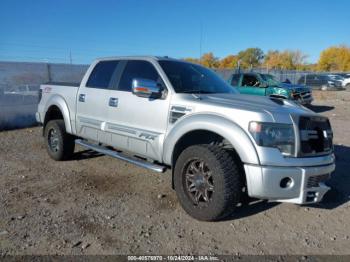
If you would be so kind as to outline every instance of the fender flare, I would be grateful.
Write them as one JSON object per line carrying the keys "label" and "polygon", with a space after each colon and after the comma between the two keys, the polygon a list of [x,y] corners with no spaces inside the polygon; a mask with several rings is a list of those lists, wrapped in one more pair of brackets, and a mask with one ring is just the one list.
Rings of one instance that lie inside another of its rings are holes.
{"label": "fender flare", "polygon": [[178,141],[186,134],[192,131],[201,130],[209,131],[217,134],[229,141],[239,156],[243,163],[256,164],[260,164],[258,154],[253,143],[247,133],[237,124],[219,115],[207,113],[205,114],[202,113],[198,114],[193,114],[182,119],[178,120],[178,121],[166,137],[164,143],[163,160],[167,165],[172,165],[172,161],[174,149]]}
{"label": "fender flare", "polygon": [[48,111],[51,106],[57,106],[61,112],[62,113],[65,124],[66,130],[67,133],[71,133],[72,135],[72,130],[70,114],[67,104],[63,97],[59,96],[60,95],[57,95],[50,97],[45,106],[45,118]]}

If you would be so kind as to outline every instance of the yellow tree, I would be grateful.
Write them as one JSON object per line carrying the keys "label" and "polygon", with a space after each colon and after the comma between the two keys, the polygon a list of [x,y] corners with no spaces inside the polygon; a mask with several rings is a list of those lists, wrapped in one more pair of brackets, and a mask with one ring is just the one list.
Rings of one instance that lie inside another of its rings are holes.
{"label": "yellow tree", "polygon": [[219,69],[232,69],[236,67],[237,67],[238,59],[238,57],[233,55],[228,55],[219,61]]}
{"label": "yellow tree", "polygon": [[219,59],[217,57],[216,58],[212,52],[207,53],[203,54],[200,60],[200,64],[209,68],[217,68],[219,64]]}
{"label": "yellow tree", "polygon": [[199,59],[195,58],[191,58],[190,57],[182,59],[188,62],[199,64]]}
{"label": "yellow tree", "polygon": [[322,51],[318,63],[318,70],[323,71],[350,71],[350,47],[346,46],[332,46]]}
{"label": "yellow tree", "polygon": [[266,67],[274,69],[285,69],[292,70],[297,69],[299,70],[303,68],[305,64],[305,59],[307,56],[300,51],[298,50],[295,51],[291,50],[286,50],[281,52],[277,50],[269,50],[265,57],[264,64],[265,68]]}

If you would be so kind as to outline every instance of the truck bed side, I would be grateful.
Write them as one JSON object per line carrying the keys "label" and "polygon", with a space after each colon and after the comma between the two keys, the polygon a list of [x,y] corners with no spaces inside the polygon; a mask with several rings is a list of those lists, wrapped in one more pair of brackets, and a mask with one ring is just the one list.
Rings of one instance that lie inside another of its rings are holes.
{"label": "truck bed side", "polygon": [[66,127],[68,133],[75,134],[75,126],[76,104],[76,98],[79,86],[75,85],[74,86],[62,85],[42,84],[40,88],[42,92],[42,96],[40,101],[38,107],[37,121],[41,123],[45,124],[45,115],[50,112],[50,108],[57,107],[62,114],[65,121]]}

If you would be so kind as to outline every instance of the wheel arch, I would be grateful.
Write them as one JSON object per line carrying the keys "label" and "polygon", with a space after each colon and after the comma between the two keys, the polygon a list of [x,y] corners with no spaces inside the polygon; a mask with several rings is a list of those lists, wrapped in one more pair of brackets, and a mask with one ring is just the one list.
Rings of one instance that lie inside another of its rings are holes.
{"label": "wheel arch", "polygon": [[72,128],[70,120],[70,115],[68,107],[65,101],[62,97],[58,96],[53,96],[48,102],[46,107],[44,120],[43,125],[45,127],[47,123],[51,120],[58,119],[63,119],[65,124],[66,132],[68,133],[72,133]]}
{"label": "wheel arch", "polygon": [[244,130],[237,124],[221,116],[212,114],[198,114],[189,116],[181,120],[174,126],[166,137],[164,143],[163,162],[171,166],[173,161],[174,151],[181,141],[190,134],[198,134],[201,132],[206,132],[223,138],[231,144],[243,162],[253,164],[260,164],[257,152],[253,143]]}

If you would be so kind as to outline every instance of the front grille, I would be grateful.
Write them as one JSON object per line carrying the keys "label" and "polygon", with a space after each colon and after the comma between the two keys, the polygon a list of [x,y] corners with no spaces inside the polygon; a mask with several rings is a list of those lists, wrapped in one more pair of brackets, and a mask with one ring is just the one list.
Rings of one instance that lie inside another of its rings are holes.
{"label": "front grille", "polygon": [[319,183],[324,182],[329,179],[330,175],[328,174],[323,174],[325,175],[313,176],[309,177],[308,181],[307,182],[307,188],[318,187],[319,185]]}
{"label": "front grille", "polygon": [[300,156],[308,156],[321,155],[330,153],[333,149],[333,145],[332,141],[333,135],[330,123],[328,119],[324,117],[305,117],[301,116],[299,120],[300,140]]}
{"label": "front grille", "polygon": [[311,97],[311,93],[308,91],[304,92],[303,93],[302,91],[301,96],[303,99],[307,99]]}

